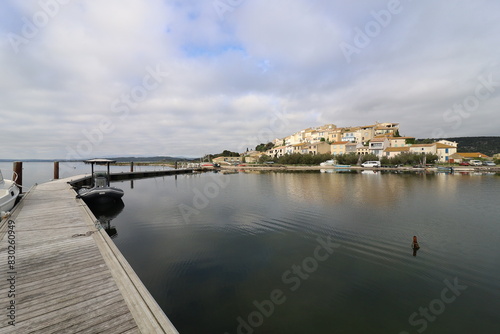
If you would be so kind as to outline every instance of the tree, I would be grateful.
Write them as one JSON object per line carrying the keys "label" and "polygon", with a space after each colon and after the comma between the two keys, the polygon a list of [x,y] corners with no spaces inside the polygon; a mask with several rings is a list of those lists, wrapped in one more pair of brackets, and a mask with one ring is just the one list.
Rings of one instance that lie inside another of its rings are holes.
{"label": "tree", "polygon": [[393,137],[401,137],[400,132],[399,134],[399,129],[396,129],[395,133],[394,133]]}
{"label": "tree", "polygon": [[380,161],[381,165],[384,166],[392,164],[391,159],[385,156],[381,158]]}
{"label": "tree", "polygon": [[306,154],[294,153],[292,154],[286,154],[276,159],[275,158],[275,162],[282,164],[293,165],[301,164],[302,165],[318,165],[322,162],[332,159],[334,157],[330,154],[319,154],[315,155],[311,154]]}
{"label": "tree", "polygon": [[260,152],[264,152],[274,147],[274,144],[272,142],[268,142],[267,144],[262,143],[256,146],[255,150]]}
{"label": "tree", "polygon": [[232,152],[228,150],[224,150],[219,156],[235,157],[240,156],[240,154],[236,152]]}
{"label": "tree", "polygon": [[352,152],[351,153],[345,154],[340,154],[335,156],[335,158],[338,164],[345,165],[355,165],[358,163],[359,157],[358,155]]}
{"label": "tree", "polygon": [[262,163],[260,164],[267,162],[267,161],[271,161],[274,160],[270,157],[266,155],[261,155],[259,159],[259,163]]}
{"label": "tree", "polygon": [[433,144],[435,141],[432,139],[419,139],[415,141],[414,142],[414,143],[419,144]]}
{"label": "tree", "polygon": [[406,138],[405,140],[405,144],[407,145],[411,145],[415,144],[415,140],[416,142],[415,138]]}
{"label": "tree", "polygon": [[438,161],[439,157],[436,154],[428,153],[424,156],[426,156],[426,162],[429,163],[436,163],[434,162]]}

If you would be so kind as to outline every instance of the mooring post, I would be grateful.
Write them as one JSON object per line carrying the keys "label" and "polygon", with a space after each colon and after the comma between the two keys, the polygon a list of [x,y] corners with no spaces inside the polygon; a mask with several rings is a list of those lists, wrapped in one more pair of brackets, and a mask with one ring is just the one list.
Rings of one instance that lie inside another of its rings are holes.
{"label": "mooring post", "polygon": [[134,172],[134,162],[132,162],[134,161],[130,162],[130,172]]}
{"label": "mooring post", "polygon": [[59,179],[59,163],[58,161],[54,161],[54,170],[53,179],[55,180]]}
{"label": "mooring post", "polygon": [[178,169],[178,161],[175,161],[175,169]]}
{"label": "mooring post", "polygon": [[110,180],[111,176],[110,171],[110,163],[108,160],[107,165],[107,185],[109,188],[110,184]]}
{"label": "mooring post", "polygon": [[23,172],[23,163],[19,161],[13,163],[13,178],[12,178],[16,183],[16,184],[20,186],[21,193],[22,192]]}

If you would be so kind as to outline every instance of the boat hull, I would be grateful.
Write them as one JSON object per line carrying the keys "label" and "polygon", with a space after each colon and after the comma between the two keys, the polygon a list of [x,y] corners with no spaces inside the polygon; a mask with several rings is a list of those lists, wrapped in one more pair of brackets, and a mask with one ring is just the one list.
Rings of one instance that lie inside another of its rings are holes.
{"label": "boat hull", "polygon": [[6,212],[11,210],[15,205],[20,192],[19,188],[15,184],[13,181],[7,180],[3,180],[2,185],[0,189],[0,211],[4,211]]}
{"label": "boat hull", "polygon": [[118,188],[110,187],[96,187],[88,189],[79,189],[77,197],[83,199],[85,202],[102,203],[112,202],[122,198],[121,197],[124,195],[124,191]]}

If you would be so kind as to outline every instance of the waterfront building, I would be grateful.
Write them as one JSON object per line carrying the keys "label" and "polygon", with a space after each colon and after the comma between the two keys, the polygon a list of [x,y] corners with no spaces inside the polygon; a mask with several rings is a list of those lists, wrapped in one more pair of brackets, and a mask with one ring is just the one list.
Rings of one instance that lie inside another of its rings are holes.
{"label": "waterfront building", "polygon": [[330,145],[330,153],[335,156],[335,155],[346,154],[347,152],[346,144],[352,144],[357,145],[354,143],[352,143],[348,141],[341,141],[339,142],[335,142]]}
{"label": "waterfront building", "polygon": [[322,126],[303,129],[289,136],[274,141],[275,147],[265,153],[271,157],[280,157],[286,154],[315,154],[330,153],[334,155],[354,153],[360,155],[373,154],[380,158],[385,157],[392,158],[402,153],[437,154],[439,162],[449,162],[451,158],[457,151],[458,144],[452,141],[444,140],[429,144],[413,144],[416,137],[399,136],[399,123],[387,122],[383,123],[377,122],[372,125],[348,127],[338,127],[334,124],[327,124]]}
{"label": "waterfront building", "polygon": [[442,142],[437,142],[436,144],[435,142],[436,148],[436,153],[434,154],[438,155],[438,161],[441,162],[449,162],[450,156],[456,153],[457,151],[457,147],[441,143]]}
{"label": "waterfront building", "polygon": [[369,144],[369,153],[373,154],[380,158],[382,157],[384,149],[385,150],[388,146],[389,148],[389,141],[387,137],[376,137],[371,140]]}
{"label": "waterfront building", "polygon": [[405,146],[403,147],[387,147],[384,151],[383,156],[387,158],[393,158],[402,153],[409,153],[410,149],[410,147],[409,146]]}
{"label": "waterfront building", "polygon": [[365,155],[370,153],[370,150],[368,145],[363,145],[362,143],[358,143],[356,147],[356,153],[359,155]]}
{"label": "waterfront building", "polygon": [[231,164],[240,163],[241,159],[241,157],[240,156],[234,157],[220,156],[222,157],[219,157],[212,159],[212,163],[225,164]]}
{"label": "waterfront building", "polygon": [[389,147],[408,147],[412,145],[411,142],[414,142],[416,138],[412,137],[388,137],[389,141]]}
{"label": "waterfront building", "polygon": [[480,159],[485,159],[490,160],[492,159],[488,156],[479,152],[459,152],[453,154],[449,156],[449,161],[452,163],[459,163],[464,162],[469,160]]}

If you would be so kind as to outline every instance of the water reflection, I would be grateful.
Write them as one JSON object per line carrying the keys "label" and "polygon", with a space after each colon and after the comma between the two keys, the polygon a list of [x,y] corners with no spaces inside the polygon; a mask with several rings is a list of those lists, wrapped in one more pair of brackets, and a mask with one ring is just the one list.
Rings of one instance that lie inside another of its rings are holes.
{"label": "water reflection", "polygon": [[98,203],[92,203],[88,205],[91,210],[96,217],[99,221],[102,226],[111,238],[115,238],[118,235],[116,227],[111,225],[111,221],[117,217],[124,209],[124,202],[120,199],[104,204]]}
{"label": "water reflection", "polygon": [[[445,279],[452,281],[455,277],[470,287],[439,321],[429,324],[429,333],[454,333],[494,332],[498,327],[496,311],[500,308],[498,261],[500,226],[495,219],[500,213],[498,203],[499,185],[497,176],[480,177],[451,174],[378,173],[371,175],[359,173],[322,173],[318,172],[293,173],[251,172],[186,175],[142,180],[134,181],[134,188],[126,191],[124,212],[113,221],[120,227],[120,236],[113,240],[180,333],[238,333],[238,316],[247,321],[250,314],[256,314],[255,303],[262,304],[276,288],[286,294],[287,302],[275,307],[274,311],[254,333],[399,333],[409,327],[408,317],[439,296]],[[328,238],[340,246],[329,259],[318,264],[317,270],[311,270],[295,292],[283,279],[283,274],[295,266],[305,267],[317,246],[317,237]],[[408,245],[415,256],[417,252],[411,247],[414,234],[423,244],[423,252],[409,261]],[[179,209],[179,205],[188,205],[199,211],[185,221]],[[206,197],[205,190],[211,184],[224,184],[216,195]]]}

